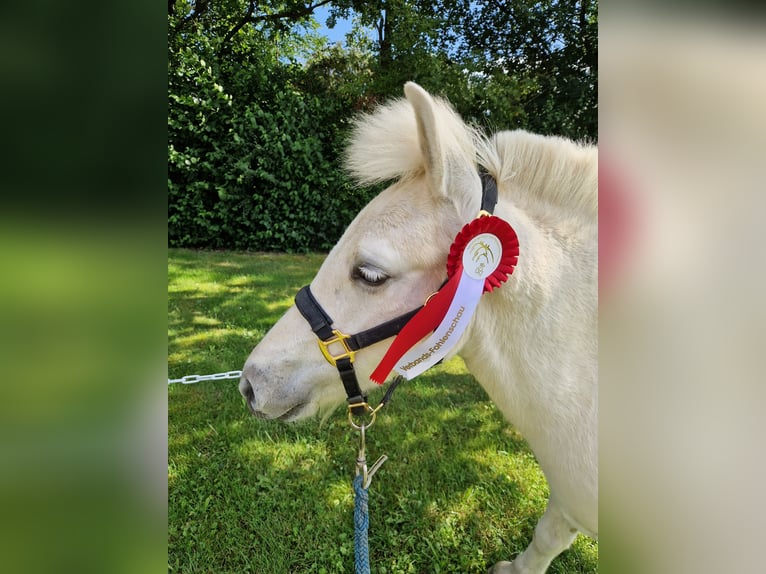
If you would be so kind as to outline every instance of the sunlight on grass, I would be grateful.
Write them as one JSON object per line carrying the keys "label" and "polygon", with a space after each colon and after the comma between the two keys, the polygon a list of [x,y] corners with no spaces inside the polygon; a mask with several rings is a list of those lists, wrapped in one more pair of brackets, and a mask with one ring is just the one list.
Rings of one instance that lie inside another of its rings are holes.
{"label": "sunlight on grass", "polygon": [[176,293],[183,293],[192,298],[202,298],[211,295],[226,293],[230,292],[230,287],[225,284],[219,283],[212,281],[208,282],[194,281],[186,281],[178,282],[175,288],[169,292]]}
{"label": "sunlight on grass", "polygon": [[198,348],[203,347],[208,343],[225,340],[224,339],[235,331],[231,329],[212,329],[201,333],[195,333],[191,335],[178,337],[176,340],[176,344],[182,347],[193,347]]}
{"label": "sunlight on grass", "polygon": [[[342,407],[325,419],[296,425],[254,419],[244,406],[235,381],[172,386],[168,391],[168,562],[174,572],[353,573],[353,480],[359,437],[349,427]],[[368,436],[368,465],[384,453],[390,456],[373,481],[370,493],[370,545],[377,571],[392,574],[419,572],[483,573],[491,562],[512,557],[527,545],[547,499],[547,485],[531,451],[517,430],[507,422],[469,374],[461,358],[455,358],[402,385]],[[168,270],[169,281],[168,370],[171,377],[239,369],[257,342],[293,302],[297,290],[310,281],[325,256],[261,254],[170,250]],[[592,574],[597,571],[598,544],[581,536],[572,548],[553,563],[550,574]],[[383,388],[374,391],[371,400],[381,399]]]}
{"label": "sunlight on grass", "polygon": [[221,321],[217,319],[200,315],[195,315],[192,322],[194,325],[211,326],[217,326],[221,324]]}
{"label": "sunlight on grass", "polygon": [[211,369],[215,371],[224,371],[240,369],[251,349],[280,315],[292,305],[294,296],[300,286],[308,282],[324,255],[280,256],[272,254],[249,254],[171,250],[168,263],[169,293],[168,308],[170,320],[168,327],[168,368],[171,378],[191,374],[188,369]]}
{"label": "sunlight on grass", "polygon": [[458,375],[463,374],[468,374],[468,371],[462,358],[455,356],[444,362],[439,366],[440,371],[446,373]]}
{"label": "sunlight on grass", "polygon": [[313,443],[305,441],[299,442],[265,442],[258,440],[243,442],[237,450],[238,454],[247,460],[256,461],[266,459],[270,460],[270,467],[274,470],[298,470],[309,471],[319,462],[327,459],[328,455],[326,448],[320,443]]}
{"label": "sunlight on grass", "polygon": [[169,486],[172,486],[172,482],[180,476],[183,472],[184,468],[179,468],[180,464],[178,460],[170,460],[168,464],[168,470],[167,474]]}
{"label": "sunlight on grass", "polygon": [[353,489],[349,480],[339,480],[329,485],[325,490],[325,496],[324,498],[328,506],[334,508],[341,506],[350,508],[353,507]]}
{"label": "sunlight on grass", "polygon": [[439,509],[434,505],[429,506],[429,512],[435,517],[446,514],[450,516],[456,516],[464,519],[473,514],[475,514],[481,510],[482,506],[480,499],[481,495],[477,491],[477,486],[468,486],[451,504],[447,504],[444,509]]}
{"label": "sunlight on grass", "polygon": [[230,279],[226,281],[226,285],[233,287],[238,287],[253,286],[253,281],[252,277],[246,276],[237,276]]}
{"label": "sunlight on grass", "polygon": [[598,562],[598,543],[592,539],[580,534],[576,539],[573,545],[573,549],[580,551],[592,561],[597,564]]}
{"label": "sunlight on grass", "polygon": [[282,314],[291,306],[293,305],[294,299],[293,297],[289,297],[276,301],[267,303],[265,306],[267,310],[275,313]]}

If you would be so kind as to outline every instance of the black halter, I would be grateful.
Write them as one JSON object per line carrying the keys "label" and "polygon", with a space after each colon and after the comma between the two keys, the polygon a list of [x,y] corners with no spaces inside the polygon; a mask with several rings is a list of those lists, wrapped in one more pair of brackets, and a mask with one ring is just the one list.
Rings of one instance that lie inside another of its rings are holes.
{"label": "black halter", "polygon": [[[353,415],[362,415],[370,410],[367,400],[358,383],[353,364],[355,352],[398,334],[411,318],[421,310],[422,306],[369,329],[353,335],[348,335],[332,327],[333,321],[316,299],[311,291],[310,286],[306,284],[296,295],[295,302],[298,309],[318,338],[320,349],[328,362],[337,368],[347,395],[348,408]],[[481,211],[492,214],[499,195],[495,180],[488,174],[480,174],[482,185],[482,194]],[[340,345],[343,349],[335,355],[330,349],[330,345]]]}
{"label": "black halter", "polygon": [[[359,350],[398,334],[404,326],[422,307],[413,310],[372,328],[353,335],[348,335],[332,327],[333,321],[317,301],[307,285],[300,290],[295,299],[297,308],[308,322],[319,339],[319,346],[326,359],[337,368],[346,392],[349,409],[355,415],[363,415],[367,410],[367,397],[362,392],[355,373],[353,364],[355,353]],[[340,352],[334,355],[329,347],[334,344],[341,346]]]}

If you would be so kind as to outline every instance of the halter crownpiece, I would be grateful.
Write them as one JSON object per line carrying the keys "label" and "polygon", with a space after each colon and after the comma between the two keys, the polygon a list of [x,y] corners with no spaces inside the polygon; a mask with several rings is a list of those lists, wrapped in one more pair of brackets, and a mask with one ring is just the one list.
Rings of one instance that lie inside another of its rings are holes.
{"label": "halter crownpiece", "polygon": [[495,179],[489,174],[484,172],[479,175],[482,183],[482,195],[479,216],[483,214],[492,215],[498,200],[498,191]]}
{"label": "halter crownpiece", "polygon": [[355,354],[359,350],[396,335],[396,338],[370,378],[381,385],[394,368],[408,380],[440,361],[456,343],[465,329],[482,293],[498,287],[513,271],[518,257],[518,240],[514,231],[508,223],[492,214],[498,199],[497,184],[490,174],[484,173],[480,175],[482,183],[482,199],[479,215],[461,229],[451,247],[447,265],[448,278],[436,293],[432,294],[424,305],[360,333],[349,335],[333,328],[333,321],[313,295],[309,285],[302,287],[295,299],[296,306],[318,338],[321,352],[328,362],[337,368],[346,393],[350,415],[362,415],[373,411],[359,385],[353,365]]}

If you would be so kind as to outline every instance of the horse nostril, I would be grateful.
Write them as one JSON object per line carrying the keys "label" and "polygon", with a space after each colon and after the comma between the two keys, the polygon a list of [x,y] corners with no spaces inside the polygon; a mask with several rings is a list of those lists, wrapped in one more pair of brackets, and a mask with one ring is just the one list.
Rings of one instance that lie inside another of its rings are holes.
{"label": "horse nostril", "polygon": [[240,393],[245,399],[247,408],[255,417],[263,418],[265,415],[256,409],[254,405],[255,401],[255,392],[249,380],[243,375],[240,381],[239,386]]}
{"label": "horse nostril", "polygon": [[239,385],[239,389],[241,394],[246,400],[249,406],[254,398],[254,391],[251,384],[247,378],[243,376],[240,381]]}

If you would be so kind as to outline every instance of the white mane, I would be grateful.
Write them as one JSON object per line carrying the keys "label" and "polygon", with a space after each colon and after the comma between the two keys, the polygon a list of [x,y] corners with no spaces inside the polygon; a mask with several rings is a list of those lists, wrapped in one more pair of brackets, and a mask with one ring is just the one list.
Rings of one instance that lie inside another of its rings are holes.
{"label": "white mane", "polygon": [[[597,217],[598,205],[597,181],[598,173],[597,148],[558,137],[537,135],[521,130],[500,132],[488,138],[475,129],[466,125],[445,100],[434,98],[434,113],[447,156],[458,156],[476,166],[481,166],[497,180],[501,194],[507,194],[518,207],[534,212],[537,203],[576,211],[589,218]],[[361,186],[417,176],[424,171],[424,158],[420,147],[414,109],[406,99],[397,99],[371,113],[357,118],[346,154],[345,167]]]}
{"label": "white mane", "polygon": [[489,139],[481,139],[476,143],[481,165],[498,181],[499,188],[509,193],[516,206],[534,213],[536,202],[580,213],[590,219],[596,218],[598,213],[598,152],[595,146],[581,144],[559,137],[538,135],[521,130],[500,132]]}

